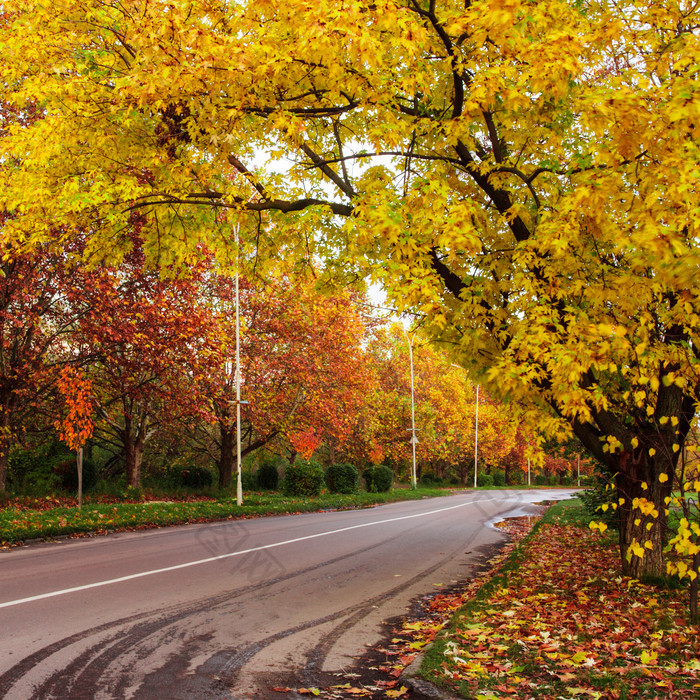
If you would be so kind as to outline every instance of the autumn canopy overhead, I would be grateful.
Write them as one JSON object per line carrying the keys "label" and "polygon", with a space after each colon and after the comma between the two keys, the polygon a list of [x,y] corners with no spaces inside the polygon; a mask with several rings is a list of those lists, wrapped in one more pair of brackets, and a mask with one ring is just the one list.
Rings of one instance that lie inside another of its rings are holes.
{"label": "autumn canopy overhead", "polygon": [[[477,368],[494,392],[547,405],[617,477],[628,502],[643,495],[660,503],[668,490],[657,477],[672,472],[698,401],[698,266],[700,103],[698,76],[700,7],[682,0],[634,2],[579,1],[315,0],[98,2],[67,0],[58,3],[11,0],[3,4],[0,68],[5,93],[15,114],[33,110],[39,117],[29,125],[19,120],[2,134],[0,179],[6,208],[14,214],[3,233],[17,243],[30,244],[56,231],[92,231],[87,256],[120,256],[136,212],[149,256],[163,265],[188,260],[202,243],[221,250],[220,226],[214,226],[214,211],[233,210],[244,225],[243,247],[261,262],[280,252],[299,260],[324,259],[329,272],[379,278],[396,302],[424,313],[433,333],[452,346],[461,363]],[[623,552],[649,534],[630,519],[622,534]],[[640,566],[652,571],[661,565],[648,554]]]}

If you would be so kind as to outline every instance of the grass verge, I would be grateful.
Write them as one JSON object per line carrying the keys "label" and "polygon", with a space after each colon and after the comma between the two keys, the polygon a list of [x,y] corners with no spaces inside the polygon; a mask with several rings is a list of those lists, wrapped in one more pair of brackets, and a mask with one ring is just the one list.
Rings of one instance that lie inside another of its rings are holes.
{"label": "grass verge", "polygon": [[517,547],[495,576],[456,612],[425,656],[420,676],[459,695],[480,700],[511,698],[522,700],[548,700],[556,698],[592,698],[596,700],[696,698],[700,696],[700,627],[688,624],[686,591],[644,584],[621,575],[616,542],[586,528],[589,519],[577,500],[556,504]]}
{"label": "grass verge", "polygon": [[422,488],[417,490],[397,489],[387,493],[361,493],[353,495],[326,494],[313,498],[294,498],[275,493],[258,492],[245,494],[242,506],[238,507],[234,498],[169,501],[159,500],[132,502],[89,502],[80,509],[70,504],[72,500],[49,497],[38,499],[14,499],[0,510],[0,548],[35,539],[48,539],[61,536],[124,530],[142,529],[190,523],[283,514],[368,507],[381,503],[445,495],[445,490]]}

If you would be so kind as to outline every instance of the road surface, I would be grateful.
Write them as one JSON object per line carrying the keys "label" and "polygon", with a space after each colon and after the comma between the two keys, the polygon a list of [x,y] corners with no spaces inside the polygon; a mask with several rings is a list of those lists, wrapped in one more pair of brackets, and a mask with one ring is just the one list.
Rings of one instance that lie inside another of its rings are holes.
{"label": "road surface", "polygon": [[504,535],[487,524],[508,516],[532,513],[531,503],[570,496],[569,490],[467,492],[442,498],[390,504],[368,509],[239,520],[32,545],[0,553],[0,698],[7,700],[124,700],[240,700],[283,697],[270,689],[278,685],[317,686],[331,673],[351,668],[355,659],[380,638],[382,621],[406,613],[413,598],[469,578]]}

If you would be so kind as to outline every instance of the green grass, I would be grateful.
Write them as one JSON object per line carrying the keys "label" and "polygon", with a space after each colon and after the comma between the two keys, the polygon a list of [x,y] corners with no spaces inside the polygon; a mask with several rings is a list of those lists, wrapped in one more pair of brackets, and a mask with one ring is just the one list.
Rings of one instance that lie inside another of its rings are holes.
{"label": "green grass", "polygon": [[[552,505],[530,534],[521,541],[494,576],[487,578],[473,597],[467,596],[423,659],[420,676],[466,698],[528,697],[534,700],[550,700],[554,697],[603,697],[652,699],[666,696],[668,688],[678,692],[673,697],[695,697],[700,683],[699,628],[688,622],[686,593],[670,587],[634,581],[622,575],[614,536],[608,537],[589,531],[590,516],[578,498]],[[652,652],[659,659],[643,659]]]}
{"label": "green grass", "polygon": [[540,522],[541,523],[552,523],[560,525],[571,525],[586,528],[592,520],[595,520],[586,509],[580,498],[571,498],[573,499],[559,501],[550,506]]}
{"label": "green grass", "polygon": [[369,507],[376,504],[446,495],[444,490],[421,488],[417,490],[397,489],[387,493],[362,493],[354,495],[325,494],[314,498],[302,498],[286,497],[277,493],[249,493],[244,495],[243,505],[238,507],[234,498],[199,501],[147,501],[139,503],[109,503],[89,502],[80,509],[76,507],[49,507],[59,502],[50,498],[29,500],[19,504],[11,503],[0,511],[0,545],[9,545],[32,539],[47,539],[66,535],[157,527],[190,523],[280,514]]}

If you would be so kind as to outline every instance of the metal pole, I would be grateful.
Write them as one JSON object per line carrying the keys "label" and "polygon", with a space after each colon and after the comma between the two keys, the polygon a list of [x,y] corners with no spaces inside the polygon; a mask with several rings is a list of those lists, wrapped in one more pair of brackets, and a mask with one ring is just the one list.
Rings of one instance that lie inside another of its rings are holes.
{"label": "metal pole", "polygon": [[411,412],[412,424],[411,431],[412,435],[411,439],[412,453],[411,489],[417,489],[416,472],[416,446],[417,442],[416,438],[415,417],[414,386],[414,375],[413,362],[412,345],[415,333],[410,339],[405,329],[402,328],[407,340],[409,349],[410,365],[411,395]]}
{"label": "metal pole", "polygon": [[242,488],[241,465],[241,392],[240,381],[241,377],[240,364],[240,327],[239,274],[239,254],[238,250],[239,240],[239,231],[237,226],[236,231],[236,242],[237,246],[236,259],[235,292],[236,318],[235,328],[236,342],[236,421],[237,443],[237,479],[236,498],[238,507],[242,505]]}
{"label": "metal pole", "polygon": [[577,454],[577,486],[580,486],[580,456],[581,455]]}
{"label": "metal pole", "polygon": [[477,486],[477,475],[478,453],[478,431],[479,409],[479,385],[476,385],[476,395],[475,418],[475,444],[474,467],[474,488],[478,487]]}
{"label": "metal pole", "polygon": [[528,486],[532,485],[531,484],[531,464],[529,456],[527,460],[528,468]]}

